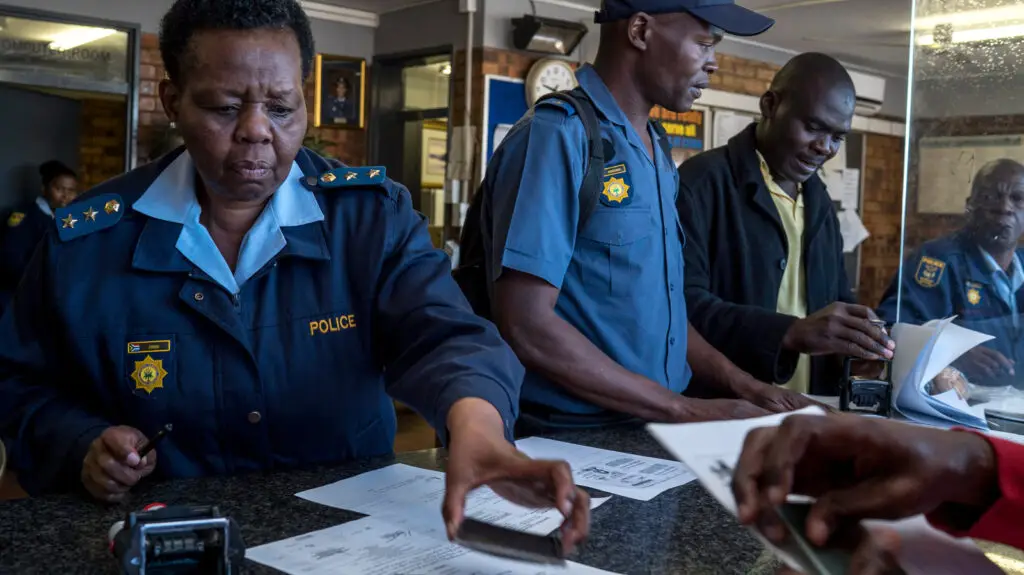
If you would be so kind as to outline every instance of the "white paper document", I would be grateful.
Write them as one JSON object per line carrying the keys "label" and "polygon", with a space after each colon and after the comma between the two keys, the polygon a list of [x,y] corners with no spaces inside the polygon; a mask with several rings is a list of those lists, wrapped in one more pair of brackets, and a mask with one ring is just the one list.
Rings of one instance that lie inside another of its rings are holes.
{"label": "white paper document", "polygon": [[480,574],[507,575],[600,575],[608,572],[569,562],[565,567],[542,566],[490,556],[448,542],[443,531],[438,532],[411,522],[369,517],[348,523],[249,549],[245,554],[248,559],[293,575],[393,575],[476,575]]}
{"label": "white paper document", "polygon": [[[753,419],[689,424],[648,424],[648,430],[666,449],[692,469],[701,483],[716,500],[732,514],[736,515],[736,505],[730,486],[735,466],[739,458],[746,435],[752,429],[779,425],[791,412]],[[936,573],[967,573],[982,575],[1003,573],[972,543],[965,539],[955,539],[931,527],[921,515],[898,522],[869,522],[868,526],[884,526],[899,533],[901,537],[900,563],[908,575],[932,575]],[[758,538],[792,568],[801,569],[800,562],[796,557],[769,543],[754,530]],[[824,411],[819,408],[811,407],[793,413],[824,415]]]}
{"label": "white paper document", "polygon": [[518,440],[515,446],[533,459],[559,459],[567,461],[571,467],[576,484],[633,499],[648,501],[667,490],[684,485],[696,478],[691,471],[679,462],[612,451],[535,437]]}
{"label": "white paper document", "polygon": [[971,349],[994,338],[988,335],[973,331],[952,323],[955,317],[941,320],[934,320],[921,326],[899,323],[892,328],[892,336],[897,345],[892,363],[891,381],[894,387],[894,407],[907,418],[916,422],[940,426],[963,425],[981,429],[988,429],[985,419],[966,406],[965,402],[954,401],[950,396],[930,396],[926,389],[927,385],[945,368]]}
{"label": "white paper document", "polygon": [[837,214],[841,235],[843,242],[843,253],[851,253],[865,240],[871,235],[854,209],[842,209]]}
{"label": "white paper document", "polygon": [[[432,529],[444,527],[441,509],[445,491],[445,481],[443,472],[396,464],[317,488],[298,493],[298,497],[317,503],[373,516],[403,517]],[[559,528],[564,521],[562,515],[555,509],[532,509],[507,501],[489,488],[483,487],[472,492],[467,499],[466,516],[489,523],[533,534],[545,535]],[[610,498],[595,498],[590,501],[592,510],[605,502]]]}

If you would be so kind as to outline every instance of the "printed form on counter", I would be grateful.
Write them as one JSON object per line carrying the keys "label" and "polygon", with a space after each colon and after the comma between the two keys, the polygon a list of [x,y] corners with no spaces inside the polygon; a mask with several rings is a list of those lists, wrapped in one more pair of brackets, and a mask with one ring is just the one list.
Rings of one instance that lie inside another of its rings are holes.
{"label": "printed form on counter", "polygon": [[[298,497],[320,504],[373,516],[404,517],[424,526],[445,531],[441,510],[445,489],[445,475],[440,471],[424,469],[402,464],[396,464],[317,488],[297,493]],[[536,535],[546,535],[558,529],[565,520],[556,509],[534,509],[521,506],[506,500],[486,486],[471,492],[466,503],[466,517]],[[591,509],[598,507],[611,498],[591,498]]]}
{"label": "printed form on counter", "polygon": [[664,492],[693,481],[697,477],[684,465],[675,461],[635,455],[573,444],[537,437],[518,440],[515,444],[519,450],[534,459],[559,459],[567,461],[572,469],[574,479],[577,485],[597,489],[604,492],[647,502]]}
{"label": "printed form on counter", "polygon": [[610,573],[569,561],[564,567],[550,567],[509,560],[480,553],[447,541],[444,530],[420,524],[407,517],[396,516],[388,518],[370,517],[249,549],[246,553],[247,559],[293,575],[476,575],[485,573],[496,575],[606,575]]}

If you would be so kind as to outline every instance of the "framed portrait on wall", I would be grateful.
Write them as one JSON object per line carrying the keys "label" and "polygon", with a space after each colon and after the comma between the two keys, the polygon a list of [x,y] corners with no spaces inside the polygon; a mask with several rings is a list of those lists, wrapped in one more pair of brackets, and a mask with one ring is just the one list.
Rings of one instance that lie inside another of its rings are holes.
{"label": "framed portrait on wall", "polygon": [[315,61],[315,88],[314,127],[326,127],[360,129],[364,128],[365,118],[366,61],[364,59],[318,54]]}

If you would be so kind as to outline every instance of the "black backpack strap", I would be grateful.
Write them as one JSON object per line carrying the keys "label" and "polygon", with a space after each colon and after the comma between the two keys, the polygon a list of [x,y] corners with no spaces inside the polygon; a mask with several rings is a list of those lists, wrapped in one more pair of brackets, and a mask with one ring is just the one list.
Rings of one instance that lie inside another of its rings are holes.
{"label": "black backpack strap", "polygon": [[576,88],[568,92],[556,92],[546,95],[541,99],[556,99],[566,102],[575,109],[583,123],[588,142],[588,155],[585,174],[578,192],[579,200],[579,207],[578,230],[582,228],[596,207],[602,187],[601,182],[605,163],[604,152],[604,147],[601,136],[600,126],[596,110],[591,100],[582,89]]}
{"label": "black backpack strap", "polygon": [[649,120],[655,132],[659,137],[659,143],[667,158],[672,162],[672,154],[671,152],[672,148],[666,131],[660,121],[656,120]]}

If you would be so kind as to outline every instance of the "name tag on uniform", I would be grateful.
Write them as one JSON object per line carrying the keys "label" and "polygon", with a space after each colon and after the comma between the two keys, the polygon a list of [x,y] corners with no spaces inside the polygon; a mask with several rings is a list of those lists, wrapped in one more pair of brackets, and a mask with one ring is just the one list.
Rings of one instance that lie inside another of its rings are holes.
{"label": "name tag on uniform", "polygon": [[609,207],[619,207],[631,204],[634,192],[630,175],[625,163],[621,163],[615,165],[606,167],[604,171],[603,184],[603,188],[600,197],[601,203]]}
{"label": "name tag on uniform", "polygon": [[149,336],[145,339],[139,338],[130,338],[126,345],[126,353],[125,368],[126,374],[135,395],[150,396],[164,388],[166,382],[173,376],[174,366],[174,335],[170,336]]}
{"label": "name tag on uniform", "polygon": [[313,320],[309,322],[309,335],[312,337],[350,330],[357,328],[356,318],[354,314],[348,314],[346,315],[340,315],[318,320]]}

